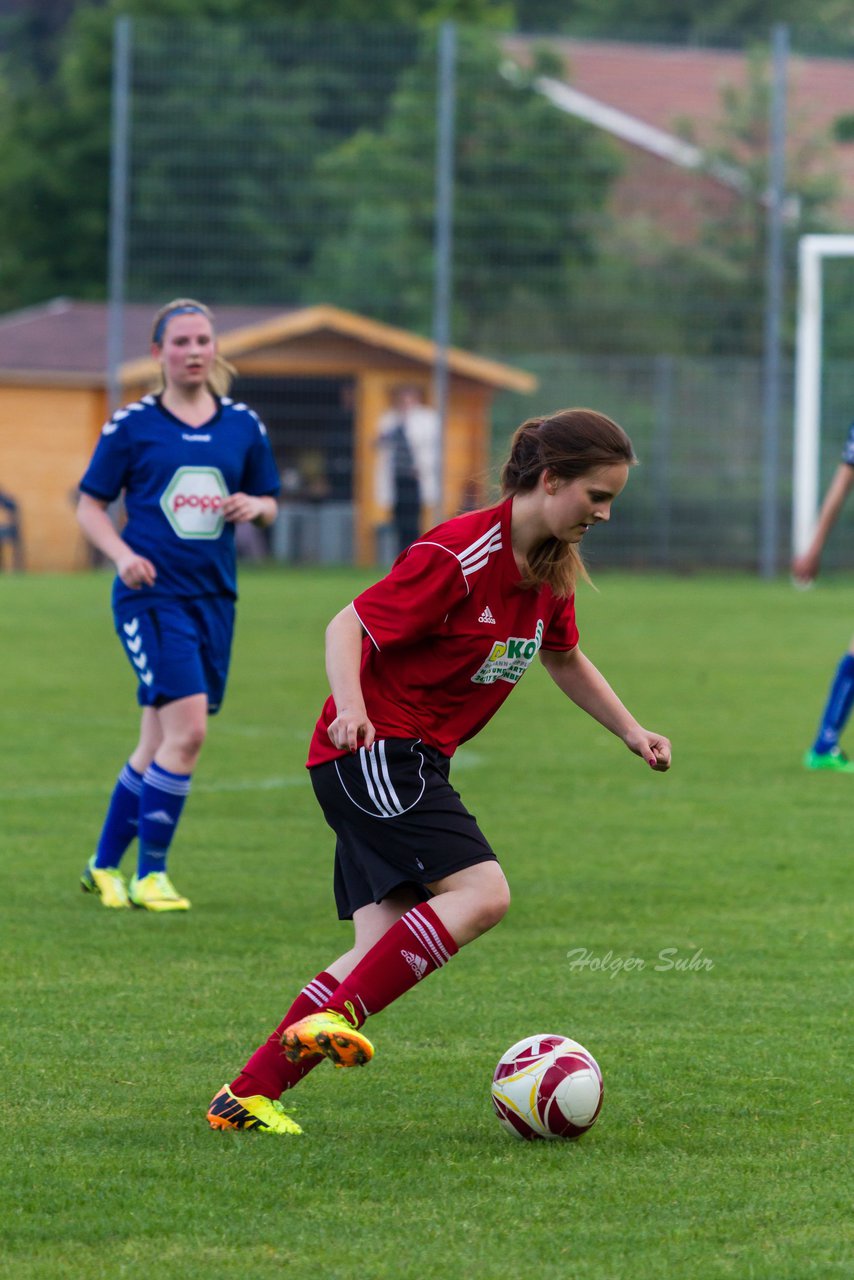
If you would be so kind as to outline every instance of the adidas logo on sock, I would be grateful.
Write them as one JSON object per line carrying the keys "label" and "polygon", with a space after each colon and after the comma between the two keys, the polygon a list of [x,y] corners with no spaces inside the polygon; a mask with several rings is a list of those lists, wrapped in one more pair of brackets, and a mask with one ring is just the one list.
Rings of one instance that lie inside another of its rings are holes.
{"label": "adidas logo on sock", "polygon": [[488,604],[478,618],[478,622],[496,625],[496,620],[491,611]]}
{"label": "adidas logo on sock", "polygon": [[164,810],[158,810],[142,815],[148,820],[174,826],[174,819]]}
{"label": "adidas logo on sock", "polygon": [[412,969],[417,979],[420,980],[424,975],[427,969],[427,961],[422,957],[407,950],[401,950],[400,954],[405,959]]}

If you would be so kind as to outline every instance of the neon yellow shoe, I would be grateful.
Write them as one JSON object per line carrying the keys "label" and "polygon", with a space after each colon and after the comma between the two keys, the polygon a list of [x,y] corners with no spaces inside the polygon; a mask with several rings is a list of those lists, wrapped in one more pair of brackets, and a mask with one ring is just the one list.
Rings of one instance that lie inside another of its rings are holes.
{"label": "neon yellow shoe", "polygon": [[155,912],[187,911],[191,905],[190,901],[177,892],[165,872],[152,872],[141,879],[134,875],[130,883],[128,891],[131,906]]}
{"label": "neon yellow shoe", "polygon": [[89,861],[81,877],[81,889],[85,892],[99,895],[102,905],[109,908],[128,908],[130,903],[124,879],[118,868],[99,868],[95,866],[94,855]]}
{"label": "neon yellow shoe", "polygon": [[854,773],[854,762],[850,761],[841,749],[835,747],[825,753],[818,753],[812,749],[807,751],[803,759],[803,766],[810,770],[824,770],[848,773]]}
{"label": "neon yellow shoe", "polygon": [[300,1126],[288,1116],[280,1102],[261,1095],[237,1098],[228,1086],[224,1085],[212,1100],[206,1118],[212,1130],[247,1130],[292,1135],[302,1134]]}
{"label": "neon yellow shoe", "polygon": [[325,1010],[306,1017],[286,1028],[282,1036],[282,1043],[286,1057],[294,1062],[319,1054],[325,1056],[337,1067],[351,1067],[366,1064],[374,1055],[374,1048],[370,1041],[341,1014]]}

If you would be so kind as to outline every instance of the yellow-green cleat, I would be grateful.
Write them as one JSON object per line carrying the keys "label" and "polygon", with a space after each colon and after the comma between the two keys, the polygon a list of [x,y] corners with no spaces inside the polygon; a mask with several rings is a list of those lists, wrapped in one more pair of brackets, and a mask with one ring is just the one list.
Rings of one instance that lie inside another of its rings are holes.
{"label": "yellow-green cleat", "polygon": [[370,1041],[341,1014],[332,1011],[324,1010],[303,1018],[285,1029],[281,1041],[286,1056],[290,1061],[297,1062],[305,1058],[321,1054],[330,1060],[337,1067],[351,1067],[366,1064],[374,1055],[374,1048]]}
{"label": "yellow-green cleat", "polygon": [[98,895],[103,906],[110,908],[128,908],[130,904],[128,893],[123,876],[117,868],[99,868],[95,866],[94,855],[88,862],[80,879],[81,889],[85,892]]}
{"label": "yellow-green cleat", "polygon": [[233,1094],[226,1084],[212,1099],[206,1118],[212,1130],[247,1130],[297,1136],[302,1133],[302,1129],[285,1111],[281,1102],[259,1095],[239,1098]]}
{"label": "yellow-green cleat", "polygon": [[808,750],[803,757],[803,766],[809,770],[822,770],[847,773],[854,773],[854,764],[837,746],[824,753],[819,753],[812,749]]}
{"label": "yellow-green cleat", "polygon": [[140,879],[135,875],[131,880],[128,891],[131,906],[155,912],[187,911],[191,905],[190,901],[178,893],[165,872],[152,872]]}

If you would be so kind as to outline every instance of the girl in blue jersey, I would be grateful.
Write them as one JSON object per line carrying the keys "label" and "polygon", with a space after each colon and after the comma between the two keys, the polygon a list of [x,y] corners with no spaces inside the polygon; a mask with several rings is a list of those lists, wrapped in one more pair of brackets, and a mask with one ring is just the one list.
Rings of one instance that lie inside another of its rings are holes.
{"label": "girl in blue jersey", "polygon": [[[839,739],[854,706],[854,639],[848,649],[841,659],[833,677],[815,740],[803,757],[804,767],[811,770],[825,770],[854,774],[854,764],[839,747]],[[826,493],[812,539],[808,548],[792,561],[792,574],[796,583],[807,586],[818,576],[822,553],[827,539],[843,507],[854,482],[854,423],[849,429],[841,460]]]}
{"label": "girl in blue jersey", "polygon": [[[116,631],[137,678],[141,720],[139,739],[116,782],[96,850],[83,872],[81,886],[111,908],[134,906],[156,912],[188,910],[189,900],[177,892],[167,873],[167,858],[206,733],[208,716],[219,710],[228,674],[236,596],[235,524],[250,521],[265,527],[276,519],[279,477],[265,428],[251,409],[226,397],[232,370],[218,355],[212,317],[207,308],[192,299],[178,299],[160,310],[154,320],[151,349],[162,370],[163,389],[117,411],[105,426],[81,484],[77,519],[90,542],[116,565],[112,599]],[[135,837],[139,840],[137,870],[127,885],[120,870],[122,857]],[[119,535],[106,509],[123,492],[128,521]]]}

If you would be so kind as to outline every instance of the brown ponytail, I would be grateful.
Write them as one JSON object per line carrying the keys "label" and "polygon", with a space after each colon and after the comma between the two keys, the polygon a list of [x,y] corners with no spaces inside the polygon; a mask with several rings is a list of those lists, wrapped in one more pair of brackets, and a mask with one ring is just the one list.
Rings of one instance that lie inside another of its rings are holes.
{"label": "brown ponytail", "polygon": [[[529,419],[516,430],[511,442],[510,453],[501,473],[502,492],[505,497],[534,490],[544,469],[562,480],[573,480],[598,467],[622,463],[632,467],[637,461],[630,439],[620,426],[604,415],[591,409],[577,408],[561,410],[547,417]],[[536,547],[529,556],[528,581],[530,585],[549,584],[557,596],[565,597],[573,593],[578,576],[590,581],[578,548],[557,538],[548,538]]]}

